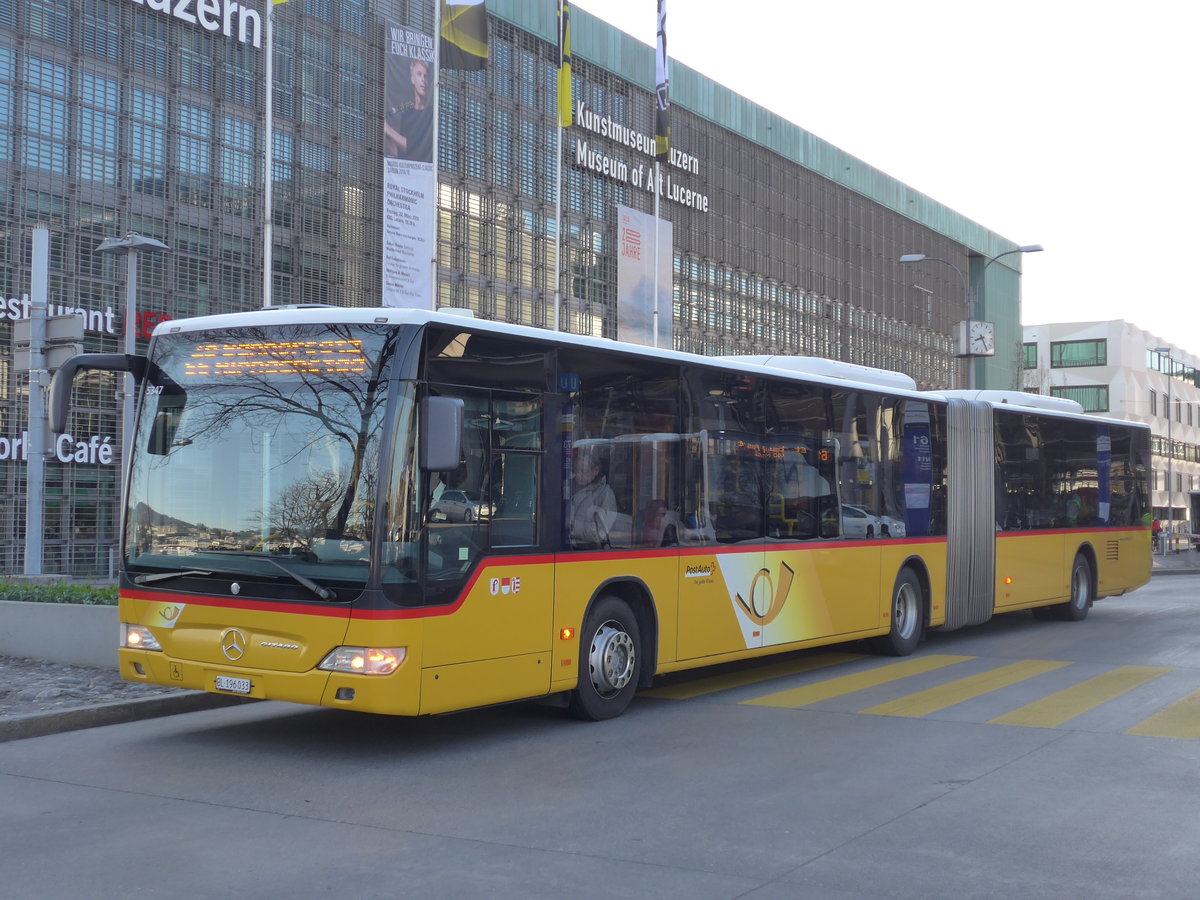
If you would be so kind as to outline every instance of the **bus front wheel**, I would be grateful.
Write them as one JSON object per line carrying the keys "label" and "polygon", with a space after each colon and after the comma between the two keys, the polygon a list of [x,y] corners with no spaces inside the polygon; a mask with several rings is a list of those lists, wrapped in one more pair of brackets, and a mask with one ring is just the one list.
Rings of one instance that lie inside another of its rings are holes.
{"label": "bus front wheel", "polygon": [[899,573],[893,588],[890,615],[891,626],[888,634],[870,639],[869,644],[873,652],[881,655],[906,656],[914,652],[922,636],[924,621],[924,593],[917,577],[910,567],[904,567]]}
{"label": "bus front wheel", "polygon": [[1092,568],[1087,558],[1081,553],[1077,553],[1072,566],[1070,586],[1070,598],[1067,602],[1044,608],[1053,619],[1060,621],[1080,621],[1086,618],[1094,600],[1094,593]]}
{"label": "bus front wheel", "polygon": [[571,695],[568,708],[573,717],[595,721],[613,718],[622,714],[629,705],[637,689],[641,668],[640,634],[636,618],[626,602],[615,596],[607,595],[599,598],[587,615],[581,636],[579,668],[579,685]]}

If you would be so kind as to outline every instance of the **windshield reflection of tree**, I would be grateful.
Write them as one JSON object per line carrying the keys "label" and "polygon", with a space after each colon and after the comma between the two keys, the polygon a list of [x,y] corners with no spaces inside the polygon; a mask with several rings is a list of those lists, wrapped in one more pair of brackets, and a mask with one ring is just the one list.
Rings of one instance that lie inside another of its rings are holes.
{"label": "windshield reflection of tree", "polygon": [[[388,363],[395,350],[397,334],[355,326],[302,327],[240,330],[222,338],[229,343],[252,346],[258,359],[271,361],[282,374],[243,373],[228,379],[199,384],[188,382],[186,408],[171,452],[206,445],[212,448],[212,478],[219,482],[223,465],[237,466],[222,449],[247,451],[247,436],[258,446],[253,451],[267,468],[259,473],[260,482],[270,473],[284,476],[280,485],[270,485],[270,496],[244,495],[242,549],[310,553],[316,544],[326,541],[363,541],[360,558],[365,560],[371,534]],[[317,365],[301,371],[289,342],[317,340],[361,341],[366,370],[360,373]],[[201,335],[192,343],[178,343],[178,355],[167,363],[180,366],[198,343],[212,343],[211,338]]]}

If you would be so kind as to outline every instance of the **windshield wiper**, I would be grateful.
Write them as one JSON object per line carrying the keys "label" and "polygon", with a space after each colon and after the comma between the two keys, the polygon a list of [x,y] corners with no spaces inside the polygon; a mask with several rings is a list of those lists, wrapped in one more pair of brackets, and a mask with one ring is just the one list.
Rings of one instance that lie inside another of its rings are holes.
{"label": "windshield wiper", "polygon": [[262,560],[271,564],[300,584],[310,590],[322,599],[327,601],[336,599],[334,592],[326,588],[309,578],[284,566],[270,556],[254,554],[249,552],[240,551],[203,550],[199,553],[208,554],[245,557]]}
{"label": "windshield wiper", "polygon": [[210,571],[204,570],[183,570],[185,571],[170,572],[151,574],[146,574],[134,576],[133,581],[138,584],[144,584],[177,578],[181,577],[198,576],[208,576],[214,574]]}
{"label": "windshield wiper", "polygon": [[289,569],[280,563],[269,557],[261,557],[305,587],[319,596],[323,600],[331,600],[336,598],[334,592],[326,588],[309,578],[299,573]]}

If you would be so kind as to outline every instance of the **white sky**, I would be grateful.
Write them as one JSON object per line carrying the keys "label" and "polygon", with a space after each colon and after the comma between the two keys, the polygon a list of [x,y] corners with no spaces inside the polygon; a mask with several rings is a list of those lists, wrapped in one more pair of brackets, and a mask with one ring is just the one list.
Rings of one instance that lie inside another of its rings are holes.
{"label": "white sky", "polygon": [[[1124,318],[1192,354],[1200,354],[1200,291],[1194,261],[1200,253],[1200,164],[1197,89],[1200,85],[1200,2],[1153,0],[1119,4],[1110,0],[1010,0],[1002,4],[969,0],[668,0],[668,55],[1017,244],[1042,243],[1046,252],[1025,255],[1022,301],[1023,324]],[[579,7],[651,45],[655,37],[655,0],[571,0]]]}

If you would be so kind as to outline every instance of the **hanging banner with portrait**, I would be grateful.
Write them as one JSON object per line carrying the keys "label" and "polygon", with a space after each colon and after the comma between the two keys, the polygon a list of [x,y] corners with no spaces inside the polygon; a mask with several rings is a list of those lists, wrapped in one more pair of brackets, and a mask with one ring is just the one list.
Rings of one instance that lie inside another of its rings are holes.
{"label": "hanging banner with portrait", "polygon": [[435,76],[434,43],[432,35],[388,23],[385,81],[383,239],[382,306],[434,308],[433,261],[435,253],[436,175],[433,158],[435,115],[433,104]]}
{"label": "hanging banner with portrait", "polygon": [[[618,340],[670,349],[673,345],[673,294],[672,285],[673,231],[671,222],[663,219],[658,220],[658,244],[655,250],[655,218],[651,215],[618,204],[617,209],[617,241],[618,255],[617,272]],[[654,317],[656,283],[658,318]],[[655,258],[659,275],[655,278]]]}

